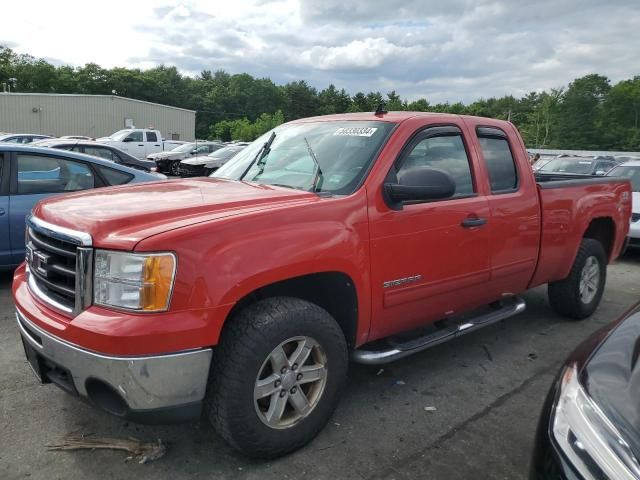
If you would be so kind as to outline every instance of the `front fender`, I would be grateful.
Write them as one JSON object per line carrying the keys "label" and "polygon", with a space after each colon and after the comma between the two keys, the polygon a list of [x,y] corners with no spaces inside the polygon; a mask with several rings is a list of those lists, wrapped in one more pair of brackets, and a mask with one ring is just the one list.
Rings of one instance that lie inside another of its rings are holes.
{"label": "front fender", "polygon": [[274,283],[306,275],[324,272],[340,272],[351,278],[356,289],[358,301],[358,325],[355,342],[362,343],[368,335],[371,307],[370,292],[369,244],[364,188],[361,195],[357,193],[349,197],[324,199],[310,204],[283,206],[225,218],[163,233],[144,240],[135,249],[140,251],[171,250],[177,254],[178,268],[171,306],[171,311],[210,308],[211,341],[215,344],[228,314],[236,303],[254,291]]}

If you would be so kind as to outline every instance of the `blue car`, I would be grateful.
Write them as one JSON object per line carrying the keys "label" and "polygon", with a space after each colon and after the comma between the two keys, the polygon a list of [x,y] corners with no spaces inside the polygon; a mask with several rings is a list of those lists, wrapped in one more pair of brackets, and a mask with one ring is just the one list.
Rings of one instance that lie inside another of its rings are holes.
{"label": "blue car", "polygon": [[93,188],[166,179],[164,175],[144,172],[84,154],[47,148],[42,148],[5,144],[0,144],[0,269],[9,269],[21,263],[25,255],[25,217],[39,200],[51,196]]}

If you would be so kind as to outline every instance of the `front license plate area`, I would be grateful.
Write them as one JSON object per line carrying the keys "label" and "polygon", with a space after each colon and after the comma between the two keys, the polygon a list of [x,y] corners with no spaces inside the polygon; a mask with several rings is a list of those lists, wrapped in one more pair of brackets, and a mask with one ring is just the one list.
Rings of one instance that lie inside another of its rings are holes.
{"label": "front license plate area", "polygon": [[28,361],[31,368],[35,375],[41,383],[47,383],[43,380],[42,369],[42,363],[40,358],[38,354],[34,348],[22,337],[22,341],[26,357]]}

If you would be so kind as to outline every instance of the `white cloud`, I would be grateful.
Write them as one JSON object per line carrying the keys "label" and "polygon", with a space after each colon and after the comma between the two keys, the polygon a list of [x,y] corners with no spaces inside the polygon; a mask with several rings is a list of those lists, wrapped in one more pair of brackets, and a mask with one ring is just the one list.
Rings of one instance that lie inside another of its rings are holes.
{"label": "white cloud", "polygon": [[615,81],[638,75],[640,7],[637,0],[617,0],[606,3],[599,0],[466,0],[371,0],[355,3],[338,0],[237,0],[230,2],[185,0],[180,3],[148,0],[129,1],[113,0],[98,7],[79,0],[52,2],[44,0],[23,0],[18,8],[4,10],[0,43],[8,43],[17,51],[76,65],[94,61],[106,67],[121,66],[144,67],[160,64],[175,65],[185,73],[196,74],[205,69],[247,73],[281,82],[302,79],[321,89],[331,83],[350,92],[379,90],[385,93],[393,89],[409,99],[425,95],[430,101],[471,101],[477,98],[508,94],[521,95],[530,91],[559,87],[586,73],[602,73]]}
{"label": "white cloud", "polygon": [[332,47],[314,46],[302,52],[300,58],[305,65],[322,70],[349,69],[368,69],[379,66],[391,56],[408,54],[419,49],[419,47],[401,47],[391,43],[384,38],[366,38],[362,40],[354,40],[345,45]]}

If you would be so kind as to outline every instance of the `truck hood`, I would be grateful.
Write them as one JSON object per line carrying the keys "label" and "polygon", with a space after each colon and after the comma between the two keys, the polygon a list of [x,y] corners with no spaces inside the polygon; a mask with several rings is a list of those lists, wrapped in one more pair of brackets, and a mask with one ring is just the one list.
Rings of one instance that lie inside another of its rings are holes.
{"label": "truck hood", "polygon": [[312,193],[280,187],[213,178],[195,178],[98,189],[51,198],[41,202],[32,210],[35,216],[52,224],[88,233],[92,236],[94,245],[104,248],[132,250],[139,241],[153,235],[199,223],[289,205],[319,201],[319,197]]}

